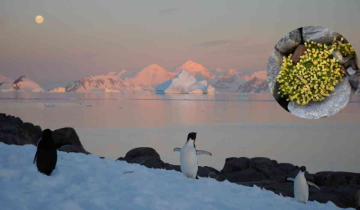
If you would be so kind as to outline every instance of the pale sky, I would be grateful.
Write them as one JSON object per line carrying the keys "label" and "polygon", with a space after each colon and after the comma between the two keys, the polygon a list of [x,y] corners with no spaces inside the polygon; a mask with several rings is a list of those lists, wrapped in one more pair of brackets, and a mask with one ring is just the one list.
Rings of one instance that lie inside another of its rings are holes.
{"label": "pale sky", "polygon": [[[88,0],[64,0],[60,1],[38,0],[27,1],[19,0],[1,0],[0,7],[0,74],[15,79],[22,75],[27,76],[41,85],[62,84],[91,75],[106,74],[111,71],[119,72],[123,69],[130,71],[138,71],[155,62],[170,71],[188,60],[193,60],[213,71],[217,68],[225,70],[232,68],[248,73],[265,70],[271,50],[281,37],[290,31],[303,26],[313,25],[327,27],[340,33],[349,40],[358,53],[360,49],[360,0],[337,1],[339,0],[275,1],[212,1],[208,0],[200,1],[146,1]],[[43,24],[37,24],[34,19],[38,14],[44,17]]]}

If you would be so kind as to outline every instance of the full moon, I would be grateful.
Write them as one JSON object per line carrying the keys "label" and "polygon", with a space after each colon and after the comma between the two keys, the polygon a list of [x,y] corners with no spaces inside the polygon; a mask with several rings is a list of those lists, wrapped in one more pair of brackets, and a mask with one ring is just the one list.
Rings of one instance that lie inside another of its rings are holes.
{"label": "full moon", "polygon": [[39,24],[43,23],[44,19],[43,16],[39,15],[37,17],[36,15],[35,21]]}

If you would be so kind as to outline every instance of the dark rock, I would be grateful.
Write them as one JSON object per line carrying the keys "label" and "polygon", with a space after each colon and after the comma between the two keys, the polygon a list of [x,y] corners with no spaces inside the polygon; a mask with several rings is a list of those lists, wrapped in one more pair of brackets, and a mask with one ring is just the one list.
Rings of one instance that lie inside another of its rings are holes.
{"label": "dark rock", "polygon": [[303,27],[302,30],[304,42],[308,40],[313,41],[317,43],[326,44],[332,44],[334,40],[334,38],[335,36],[337,40],[338,39],[342,36],[340,34],[332,30],[318,26],[305,26],[307,27]]}
{"label": "dark rock", "polygon": [[249,168],[250,160],[250,159],[245,157],[241,157],[239,158],[228,158],[225,160],[225,164],[222,170],[220,171],[223,173],[231,173],[243,170]]}
{"label": "dark rock", "polygon": [[252,158],[250,159],[250,163],[249,167],[255,169],[262,174],[263,174],[267,177],[271,177],[274,176],[274,172],[273,174],[275,167],[274,162],[272,162],[269,158],[259,157],[255,157],[257,158]]}
{"label": "dark rock", "polygon": [[266,176],[256,170],[252,168],[248,169],[245,169],[241,171],[232,173],[224,174],[225,178],[230,182],[249,182],[260,181],[268,179]]}
{"label": "dark rock", "polygon": [[217,175],[215,179],[220,182],[227,180],[226,179],[225,174],[221,174],[221,173]]}
{"label": "dark rock", "polygon": [[9,115],[8,114],[5,118],[5,121],[7,121],[7,123],[15,125],[21,125],[23,122],[20,118]]}
{"label": "dark rock", "polygon": [[279,163],[278,168],[288,173],[288,174],[296,170],[297,170],[295,166],[293,164],[287,163]]}
{"label": "dark rock", "polygon": [[125,161],[127,160],[123,157],[120,157],[116,160],[119,161]]}
{"label": "dark rock", "polygon": [[2,113],[0,113],[0,121],[5,121],[6,118],[6,114]]}
{"label": "dark rock", "polygon": [[80,152],[85,154],[89,154],[83,147],[78,136],[76,132],[73,128],[67,127],[69,128],[64,128],[58,129],[53,131],[53,135],[54,143],[58,149],[66,145],[76,146]]}
{"label": "dark rock", "polygon": [[298,45],[296,49],[292,56],[292,60],[294,65],[298,63],[299,62],[301,58],[300,57],[304,55],[307,50],[306,46],[304,45]]}
{"label": "dark rock", "polygon": [[356,91],[358,89],[359,83],[359,74],[354,74],[350,76],[349,77],[349,82],[352,88],[352,90]]}
{"label": "dark rock", "polygon": [[165,163],[164,166],[165,169],[168,170],[174,170],[180,172],[181,172],[180,166],[178,165],[174,165],[167,163]]}
{"label": "dark rock", "polygon": [[2,133],[0,133],[0,142],[2,142],[9,145],[21,145],[21,141],[19,137],[14,135]]}
{"label": "dark rock", "polygon": [[208,176],[211,178],[216,179],[218,175],[218,174],[214,172],[210,172]]}
{"label": "dark rock", "polygon": [[350,185],[348,184],[355,185],[360,185],[360,174],[356,173],[342,172],[319,172],[314,175],[315,183],[320,186],[331,186]]}
{"label": "dark rock", "polygon": [[125,158],[126,159],[131,159],[143,156],[149,156],[160,160],[160,156],[153,148],[147,147],[141,147],[133,149],[126,153]]}
{"label": "dark rock", "polygon": [[200,177],[209,177],[210,175],[210,173],[215,173],[216,175],[220,173],[219,171],[211,167],[205,166],[204,167],[200,166],[199,165],[197,175]]}
{"label": "dark rock", "polygon": [[288,54],[294,52],[295,48],[301,43],[302,39],[301,34],[299,29],[297,29],[292,31],[287,34],[282,38],[280,40],[277,44],[276,47],[281,53]]}
{"label": "dark rock", "polygon": [[356,63],[354,59],[352,59],[350,64],[352,68],[352,69],[357,70],[358,70],[358,65],[357,67]]}
{"label": "dark rock", "polygon": [[152,156],[139,156],[130,160],[127,159],[127,162],[130,163],[134,163],[142,165],[148,168],[163,169],[164,167],[164,162],[162,160],[155,158]]}

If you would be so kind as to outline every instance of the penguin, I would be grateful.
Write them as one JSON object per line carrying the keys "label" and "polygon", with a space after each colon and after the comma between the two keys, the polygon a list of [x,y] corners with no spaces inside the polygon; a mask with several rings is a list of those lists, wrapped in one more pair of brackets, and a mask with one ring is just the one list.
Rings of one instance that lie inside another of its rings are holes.
{"label": "penguin", "polygon": [[181,149],[179,148],[174,148],[174,151],[179,152],[180,152],[180,160],[181,170],[184,175],[189,178],[198,179],[197,173],[198,169],[198,160],[197,155],[203,155],[203,154],[212,156],[213,155],[209,152],[201,150],[196,150],[196,147],[195,142],[197,133],[193,132],[192,132],[188,134],[187,140],[185,144]]}
{"label": "penguin", "polygon": [[56,167],[57,159],[57,150],[55,146],[54,145],[54,141],[52,135],[52,131],[49,129],[45,129],[42,134],[42,138],[38,141],[36,155],[35,153],[33,164],[35,164],[35,161],[39,172],[40,172],[49,176],[55,168]]}
{"label": "penguin", "polygon": [[309,186],[307,185],[313,186],[320,190],[320,188],[315,184],[311,182],[306,180],[305,176],[306,168],[305,166],[302,166],[299,171],[295,179],[291,178],[287,178],[287,180],[295,182],[294,183],[294,194],[296,201],[306,204],[308,200],[309,196]]}

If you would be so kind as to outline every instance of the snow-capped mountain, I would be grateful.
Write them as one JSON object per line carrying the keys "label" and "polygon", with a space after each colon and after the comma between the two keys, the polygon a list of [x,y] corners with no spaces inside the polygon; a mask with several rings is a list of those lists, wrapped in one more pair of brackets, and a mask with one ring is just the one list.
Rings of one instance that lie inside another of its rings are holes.
{"label": "snow-capped mountain", "polygon": [[268,86],[267,80],[260,79],[256,77],[252,77],[254,78],[244,83],[239,86],[236,92],[245,93],[255,93],[268,92],[269,89]]}
{"label": "snow-capped mountain", "polygon": [[243,84],[246,82],[243,78],[242,74],[233,69],[229,69],[227,73],[219,78],[214,85],[215,88],[220,92],[234,92],[238,89],[239,85]]}
{"label": "snow-capped mountain", "polygon": [[134,78],[127,78],[123,81],[125,81],[136,86],[142,87],[142,89],[147,90],[154,90],[154,88],[160,84],[173,78],[176,74],[177,73],[169,72],[157,64],[153,64],[149,66],[148,66],[138,73],[136,75]]}
{"label": "snow-capped mountain", "polygon": [[180,66],[175,69],[175,72],[178,73],[182,70],[183,70],[187,71],[190,75],[194,77],[198,80],[203,80],[205,79],[209,81],[216,78],[216,76],[211,73],[207,68],[202,65],[195,62],[191,60],[187,61],[187,62]]}
{"label": "snow-capped mountain", "polygon": [[92,76],[86,77],[80,80],[75,81],[74,83],[66,87],[66,92],[86,92],[93,91],[106,92],[107,89],[110,90],[128,91],[141,90],[141,88],[130,83],[124,81],[120,78],[124,71],[123,71],[119,73],[111,72],[106,75]]}
{"label": "snow-capped mountain", "polygon": [[40,85],[36,83],[30,79],[25,76],[21,76],[11,84],[11,88],[2,91],[17,91],[34,92],[43,92],[43,90]]}
{"label": "snow-capped mountain", "polygon": [[194,94],[213,94],[215,90],[210,84],[209,86],[206,80],[199,81],[193,76],[188,72],[184,70],[181,70],[175,77],[175,78],[167,81],[163,83],[156,87],[156,92],[162,94],[189,94],[187,93]]}
{"label": "snow-capped mountain", "polygon": [[10,78],[0,75],[0,91],[13,91],[12,84],[15,81]]}

